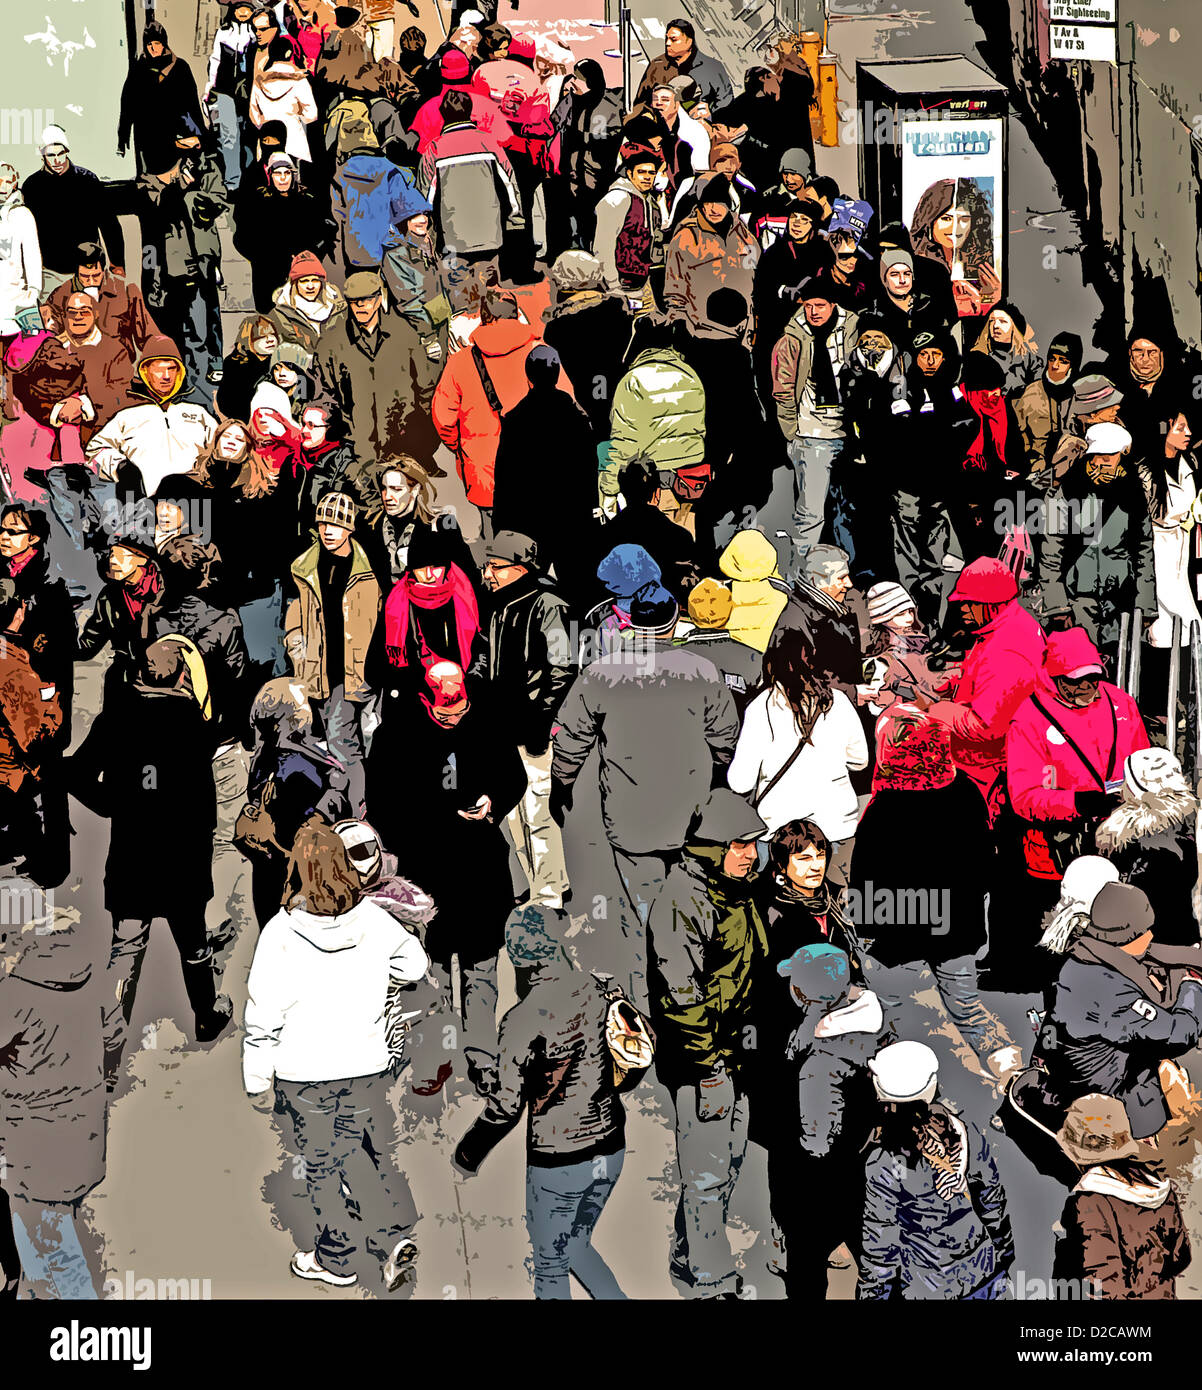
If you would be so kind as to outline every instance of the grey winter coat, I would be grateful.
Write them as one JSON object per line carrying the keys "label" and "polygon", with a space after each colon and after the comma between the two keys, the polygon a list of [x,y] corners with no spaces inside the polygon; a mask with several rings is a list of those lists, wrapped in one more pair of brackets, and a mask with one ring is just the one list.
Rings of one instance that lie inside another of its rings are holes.
{"label": "grey winter coat", "polygon": [[609,843],[632,854],[663,853],[682,848],[691,823],[708,799],[715,766],[723,768],[731,761],[740,726],[732,698],[714,664],[696,653],[659,642],[637,638],[590,664],[580,673],[560,710],[559,729],[554,736],[553,778],[570,787],[594,745],[599,745],[602,816]]}
{"label": "grey winter coat", "polygon": [[1004,1193],[988,1139],[969,1121],[948,1115],[951,1125],[961,1135],[964,1190],[945,1199],[936,1188],[937,1170],[923,1157],[912,1164],[907,1157],[876,1146],[867,1160],[862,1256],[857,1300],[876,1301],[899,1297],[906,1300],[952,1301],[963,1299],[1005,1271],[1014,1261],[1014,1243]]}
{"label": "grey winter coat", "polygon": [[12,974],[0,976],[0,1146],[7,1189],[39,1202],[72,1202],[84,1196],[104,1180],[106,1152],[106,1095],[104,1083],[102,1009],[109,934],[76,925],[41,935],[30,925],[17,940],[18,951],[25,947]]}
{"label": "grey winter coat", "polygon": [[1155,612],[1152,531],[1142,491],[1135,480],[1119,479],[1097,492],[1083,476],[1084,461],[1079,459],[1067,477],[1049,492],[1042,502],[1042,540],[1038,573],[1044,619],[1066,613],[1074,625],[1083,626],[1098,646],[1113,646],[1118,640],[1120,614],[1137,606],[1146,614]]}

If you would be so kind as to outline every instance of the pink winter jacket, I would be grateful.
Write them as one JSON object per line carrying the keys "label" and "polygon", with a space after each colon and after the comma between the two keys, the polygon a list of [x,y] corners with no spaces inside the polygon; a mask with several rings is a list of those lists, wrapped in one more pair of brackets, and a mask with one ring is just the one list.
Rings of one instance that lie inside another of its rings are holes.
{"label": "pink winter jacket", "polygon": [[980,787],[994,814],[996,799],[989,795],[1005,763],[1007,730],[1017,709],[1043,681],[1043,657],[1047,639],[1037,620],[1014,599],[991,622],[979,630],[978,639],[963,663],[961,676],[951,702],[933,705],[929,714],[950,726],[953,761]]}
{"label": "pink winter jacket", "polygon": [[1049,681],[1034,693],[1047,713],[1042,713],[1030,697],[1018,708],[1006,738],[1006,771],[1011,804],[1019,817],[1035,822],[1071,820],[1076,816],[1074,794],[1078,791],[1100,791],[1103,787],[1047,715],[1052,714],[1106,781],[1121,777],[1127,755],[1150,745],[1136,702],[1115,685],[1101,681],[1098,699],[1083,710],[1063,705]]}

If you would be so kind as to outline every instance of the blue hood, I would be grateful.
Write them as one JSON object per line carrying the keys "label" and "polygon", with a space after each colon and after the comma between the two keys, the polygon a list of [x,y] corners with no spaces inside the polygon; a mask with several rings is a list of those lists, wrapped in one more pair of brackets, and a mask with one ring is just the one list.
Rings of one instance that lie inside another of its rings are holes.
{"label": "blue hood", "polygon": [[601,562],[597,570],[597,578],[615,599],[631,599],[645,584],[658,582],[661,578],[661,571],[656,561],[643,547],[635,544],[623,544],[614,548]]}

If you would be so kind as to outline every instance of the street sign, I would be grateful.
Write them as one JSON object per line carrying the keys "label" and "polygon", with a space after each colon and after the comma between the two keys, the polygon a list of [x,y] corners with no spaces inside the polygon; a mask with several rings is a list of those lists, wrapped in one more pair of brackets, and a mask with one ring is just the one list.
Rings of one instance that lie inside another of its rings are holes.
{"label": "street sign", "polygon": [[1081,24],[1115,24],[1117,0],[1049,0],[1049,19],[1052,23]]}
{"label": "street sign", "polygon": [[1050,27],[1050,43],[1049,56],[1054,59],[1117,63],[1116,28],[1096,25],[1059,24],[1053,23]]}

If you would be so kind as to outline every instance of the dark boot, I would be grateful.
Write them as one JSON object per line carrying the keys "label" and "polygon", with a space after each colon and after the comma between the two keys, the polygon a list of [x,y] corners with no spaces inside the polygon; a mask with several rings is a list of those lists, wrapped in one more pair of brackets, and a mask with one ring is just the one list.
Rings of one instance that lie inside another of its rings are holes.
{"label": "dark boot", "polygon": [[232,1020],[232,1003],[226,996],[217,994],[215,977],[212,964],[213,949],[207,947],[198,957],[181,960],[186,991],[194,1014],[197,1042],[208,1042],[220,1035]]}

